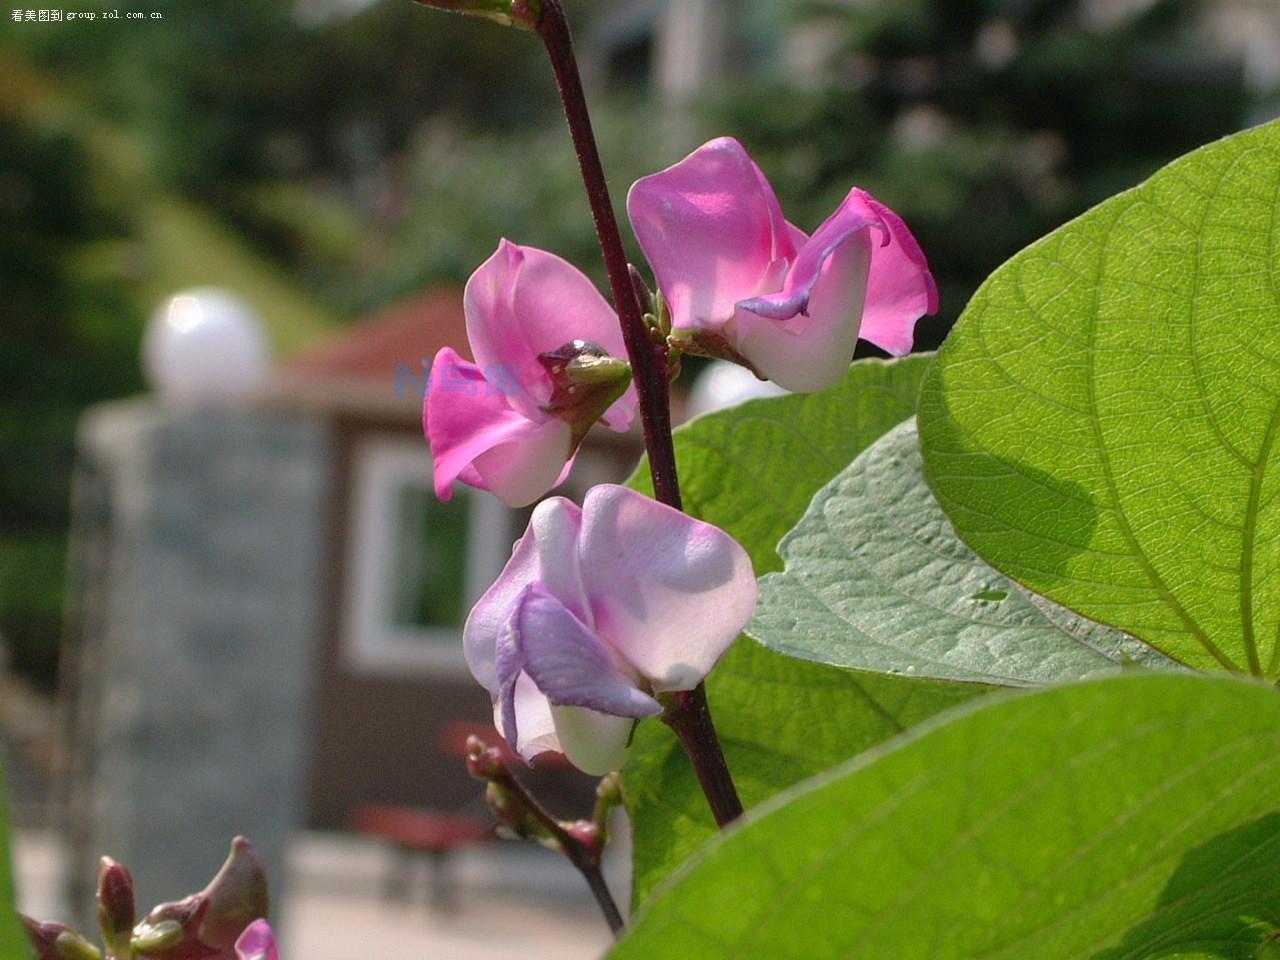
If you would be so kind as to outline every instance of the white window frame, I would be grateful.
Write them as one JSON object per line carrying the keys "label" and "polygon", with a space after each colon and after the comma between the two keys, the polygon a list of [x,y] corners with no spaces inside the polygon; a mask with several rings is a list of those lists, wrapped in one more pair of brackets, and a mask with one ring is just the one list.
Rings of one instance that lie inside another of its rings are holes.
{"label": "white window frame", "polygon": [[[345,555],[345,600],[341,648],[344,665],[357,672],[371,675],[468,676],[460,629],[416,628],[396,624],[392,619],[386,587],[393,571],[399,493],[407,486],[432,491],[432,461],[425,441],[384,435],[360,438],[354,446],[348,534]],[[468,610],[495,579],[510,555],[510,511],[494,495],[458,484],[454,495],[469,504],[464,609]]]}

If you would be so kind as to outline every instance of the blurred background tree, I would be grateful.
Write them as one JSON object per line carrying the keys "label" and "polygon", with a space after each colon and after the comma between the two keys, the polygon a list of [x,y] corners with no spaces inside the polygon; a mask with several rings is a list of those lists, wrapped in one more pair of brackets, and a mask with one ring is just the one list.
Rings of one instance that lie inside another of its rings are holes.
{"label": "blurred background tree", "polygon": [[[557,251],[604,282],[586,205],[541,49],[526,35],[419,9],[409,0],[75,0],[63,9],[161,12],[162,19],[47,23],[7,21],[0,33],[0,615],[0,635],[24,672],[52,684],[61,608],[69,475],[76,418],[88,403],[138,391],[137,347],[145,318],[164,295],[207,282],[235,288],[261,311],[285,354],[368,312],[430,284],[463,281],[502,236]],[[792,220],[812,230],[855,183],[899,209],[922,240],[943,289],[943,313],[920,329],[917,346],[935,345],[983,276],[1020,247],[1180,153],[1274,113],[1280,78],[1280,12],[1267,0],[669,0],[579,0],[571,5],[616,203],[634,178],[670,164],[707,136],[732,132],[769,173]],[[712,34],[694,84],[670,82],[670,49],[694,20]],[[684,6],[702,19],[672,19]]]}
{"label": "blurred background tree", "polygon": [[942,292],[943,312],[917,330],[917,349],[936,347],[980,281],[999,263],[1040,236],[1112,194],[1137,183],[1173,157],[1241,128],[1252,106],[1240,53],[1214,42],[1214,18],[1246,16],[1249,5],[1190,0],[900,0],[893,2],[816,2],[792,12],[793,60],[803,63],[744,90],[735,90],[720,103],[719,126],[738,131],[807,224],[817,224],[855,181],[891,204],[912,226],[928,255]]}

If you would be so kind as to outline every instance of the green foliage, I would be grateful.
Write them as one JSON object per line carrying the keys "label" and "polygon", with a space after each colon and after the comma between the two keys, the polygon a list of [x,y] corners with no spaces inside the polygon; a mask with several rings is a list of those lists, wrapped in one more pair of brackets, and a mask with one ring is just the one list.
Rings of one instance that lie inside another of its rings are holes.
{"label": "green foliage", "polygon": [[[566,132],[560,128],[478,135],[451,124],[437,123],[428,127],[413,151],[408,193],[413,201],[386,252],[381,270],[371,279],[371,286],[399,295],[446,278],[461,283],[495,250],[500,237],[550,250],[588,273],[604,291],[608,283],[575,156],[566,146]],[[618,103],[597,112],[594,125],[615,192],[615,206],[621,203],[626,185],[665,164],[651,149],[651,133],[634,121],[639,112]],[[644,263],[637,246],[631,243],[631,261]]]}
{"label": "green foliage", "polygon": [[1035,960],[1167,958],[1241,960],[1256,957],[1260,945],[1280,924],[1280,697],[1269,687],[1241,680],[1208,677],[1134,676],[986,700],[814,780],[749,816],[747,824],[708,843],[676,878],[657,892],[611,957],[791,960],[856,957],[860,960]]}
{"label": "green foliage", "polygon": [[1240,128],[1248,106],[1240,68],[1212,52],[1204,37],[1202,0],[1157,0],[1150,4],[1101,4],[1080,0],[872,0],[856,3],[775,4],[780,13],[757,27],[763,50],[784,24],[820,33],[826,58],[803,63],[809,83],[788,82],[791,71],[738,84],[711,110],[710,126],[739,135],[773,179],[793,221],[812,230],[854,184],[867,188],[903,215],[921,241],[941,286],[943,315],[917,327],[917,345],[935,346],[978,284],[997,264],[1068,218],[1142,178],[1172,157]]}
{"label": "green foliage", "polygon": [[975,296],[925,381],[919,415],[926,477],[961,537],[988,562],[1030,588],[1099,621],[1117,626],[1187,665],[1280,677],[1280,506],[1275,438],[1280,417],[1280,357],[1276,198],[1280,183],[1280,124],[1244,133],[1197,151],[1030,247],[996,272]]}
{"label": "green foliage", "polygon": [[28,957],[30,951],[26,934],[17,914],[16,892],[13,873],[6,784],[3,767],[0,763],[0,956],[8,958]]}
{"label": "green foliage", "polygon": [[59,531],[39,533],[29,532],[0,537],[0,637],[4,638],[11,665],[25,675],[39,679],[47,686],[52,683],[58,660],[58,643],[61,632],[67,559],[66,537]]}
{"label": "green foliage", "polygon": [[[865,360],[854,364],[843,383],[823,393],[760,400],[701,418],[675,432],[686,511],[731,532],[749,551],[758,575],[781,567],[774,544],[798,521],[814,493],[859,452],[913,411],[918,384],[930,358],[914,357],[892,362]],[[729,766],[748,807],[984,690],[981,686],[932,682],[852,672],[786,658],[741,639],[707,679],[708,694]],[[632,758],[625,771],[625,791],[634,833],[634,900],[641,903],[655,884],[715,832],[715,826],[688,762],[674,736],[658,722],[639,726]],[[647,464],[642,462],[631,484],[650,493]]]}
{"label": "green foliage", "polygon": [[90,238],[117,234],[123,228],[114,210],[99,201],[87,169],[89,164],[80,139],[58,126],[29,124],[0,111],[0,287],[5,293],[0,305],[0,552],[0,638],[10,651],[14,664],[46,685],[52,684],[57,655],[65,561],[63,534],[66,525],[77,410],[88,402],[138,388],[136,338],[140,325],[120,286],[84,269],[80,258]]}
{"label": "green foliage", "polygon": [[812,661],[887,673],[1016,686],[1075,680],[1129,663],[1152,669],[1177,668],[1151,648],[1115,630],[1102,627],[1025,591],[987,565],[960,541],[924,482],[915,423],[910,419],[875,442],[815,496],[802,520],[778,545],[787,571],[763,577],[760,602],[747,633],[778,652]]}

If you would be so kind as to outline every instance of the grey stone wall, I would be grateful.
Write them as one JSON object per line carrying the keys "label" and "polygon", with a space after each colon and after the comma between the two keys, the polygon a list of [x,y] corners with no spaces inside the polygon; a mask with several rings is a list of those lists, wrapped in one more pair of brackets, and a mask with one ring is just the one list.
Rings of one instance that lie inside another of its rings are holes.
{"label": "grey stone wall", "polygon": [[75,627],[68,645],[68,736],[71,761],[64,793],[65,826],[71,842],[68,903],[81,919],[90,911],[95,859],[105,853],[130,866],[136,880],[140,910],[196,891],[213,875],[236,833],[249,836],[268,864],[277,903],[284,878],[284,843],[300,822],[320,611],[319,594],[329,517],[330,440],[321,422],[299,414],[279,411],[173,408],[145,400],[94,408],[82,422],[73,558]]}

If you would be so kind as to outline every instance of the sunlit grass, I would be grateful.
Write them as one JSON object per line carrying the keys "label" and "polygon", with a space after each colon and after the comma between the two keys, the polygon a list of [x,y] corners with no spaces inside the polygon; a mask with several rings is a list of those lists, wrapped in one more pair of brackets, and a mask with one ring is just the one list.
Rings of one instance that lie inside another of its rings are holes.
{"label": "sunlit grass", "polygon": [[138,286],[140,305],[149,310],[172,293],[187,287],[211,285],[223,287],[238,294],[259,312],[278,352],[287,355],[338,326],[338,318],[261,257],[207,211],[190,202],[171,196],[159,196],[147,202],[137,215],[138,239],[144,249],[147,262],[146,276]]}

